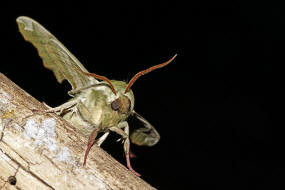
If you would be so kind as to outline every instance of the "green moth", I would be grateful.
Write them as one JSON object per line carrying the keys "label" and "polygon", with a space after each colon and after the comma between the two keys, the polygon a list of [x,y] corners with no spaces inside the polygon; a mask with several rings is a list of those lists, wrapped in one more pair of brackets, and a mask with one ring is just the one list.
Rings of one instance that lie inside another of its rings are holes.
{"label": "green moth", "polygon": [[[121,136],[124,144],[124,150],[126,157],[127,167],[136,175],[140,176],[132,167],[130,163],[130,141],[135,144],[139,145],[152,146],[156,144],[160,138],[159,134],[152,125],[134,110],[134,96],[132,90],[130,89],[133,84],[140,76],[159,68],[163,67],[170,63],[176,56],[165,62],[154,66],[137,73],[129,82],[128,84],[122,81],[110,80],[103,76],[88,72],[84,66],[79,62],[73,54],[47,30],[37,22],[29,17],[21,16],[16,19],[20,31],[24,38],[36,47],[45,67],[52,70],[59,84],[65,79],[71,84],[72,89],[69,93],[73,98],[67,102],[55,108],[48,108],[47,112],[55,113],[61,116],[79,130],[83,134],[89,136],[88,144],[84,158],[84,166],[86,163],[87,156],[93,144],[100,146],[107,137],[111,131],[115,132]],[[126,120],[130,115],[136,117],[143,123],[143,127],[135,130],[129,135],[129,126]],[[104,133],[100,138],[96,139],[96,135],[100,132]]]}

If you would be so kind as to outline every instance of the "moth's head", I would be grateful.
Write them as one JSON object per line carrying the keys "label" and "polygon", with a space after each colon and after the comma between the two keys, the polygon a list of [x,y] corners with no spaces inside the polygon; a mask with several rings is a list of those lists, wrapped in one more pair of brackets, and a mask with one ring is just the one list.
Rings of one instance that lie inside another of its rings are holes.
{"label": "moth's head", "polygon": [[117,111],[120,113],[127,114],[133,111],[134,105],[134,96],[131,87],[134,83],[139,77],[156,69],[163,67],[167,65],[174,60],[177,55],[176,53],[170,60],[169,60],[165,62],[151,67],[142,71],[141,71],[134,75],[134,77],[130,80],[128,84],[122,81],[110,80],[103,76],[92,73],[88,73],[83,71],[82,72],[87,75],[95,77],[94,78],[106,81],[109,86],[116,97],[111,103],[111,106],[112,110]]}
{"label": "moth's head", "polygon": [[134,105],[134,96],[132,90],[125,92],[125,90],[128,84],[122,81],[112,80],[111,79],[111,83],[116,91],[116,92],[117,93],[113,92],[115,96],[114,100],[112,100],[111,105],[112,110],[117,111],[120,113],[125,114],[127,114],[133,111]]}

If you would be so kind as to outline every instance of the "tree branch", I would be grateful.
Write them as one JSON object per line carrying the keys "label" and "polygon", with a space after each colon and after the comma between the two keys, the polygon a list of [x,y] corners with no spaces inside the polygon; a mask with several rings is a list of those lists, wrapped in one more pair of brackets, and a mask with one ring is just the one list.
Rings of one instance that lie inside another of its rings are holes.
{"label": "tree branch", "polygon": [[83,167],[83,157],[87,143],[87,138],[79,133],[63,119],[54,114],[35,113],[30,110],[35,109],[45,109],[43,105],[16,85],[2,74],[0,72],[0,189],[43,190],[50,189],[99,189],[103,190],[118,189],[155,189],[133,174],[99,147],[94,146],[88,157],[87,165]]}

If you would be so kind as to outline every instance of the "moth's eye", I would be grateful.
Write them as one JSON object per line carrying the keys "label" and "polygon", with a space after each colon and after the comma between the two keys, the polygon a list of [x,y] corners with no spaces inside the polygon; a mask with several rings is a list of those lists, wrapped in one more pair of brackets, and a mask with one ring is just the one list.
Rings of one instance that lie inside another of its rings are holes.
{"label": "moth's eye", "polygon": [[111,104],[111,108],[115,111],[118,111],[120,108],[120,104],[119,99],[114,100]]}

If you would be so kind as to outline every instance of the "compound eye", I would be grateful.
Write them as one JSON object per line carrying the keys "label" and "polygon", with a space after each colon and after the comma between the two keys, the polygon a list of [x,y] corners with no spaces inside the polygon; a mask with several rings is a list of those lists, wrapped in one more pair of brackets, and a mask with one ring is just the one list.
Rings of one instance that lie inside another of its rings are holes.
{"label": "compound eye", "polygon": [[115,111],[118,111],[120,108],[120,104],[119,99],[114,100],[111,104],[111,108]]}

